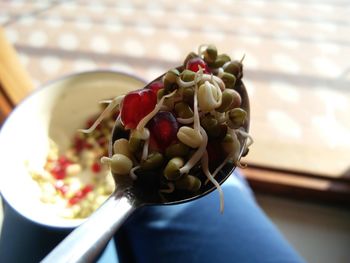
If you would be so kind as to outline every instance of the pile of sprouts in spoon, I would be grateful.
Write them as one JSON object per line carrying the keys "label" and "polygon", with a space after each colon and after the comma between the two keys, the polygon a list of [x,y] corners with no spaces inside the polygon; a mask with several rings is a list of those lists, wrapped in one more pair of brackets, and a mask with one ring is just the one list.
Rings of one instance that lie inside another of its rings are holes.
{"label": "pile of sprouts in spoon", "polygon": [[216,47],[212,45],[201,45],[197,53],[191,52],[184,61],[182,66],[170,70],[160,79],[155,80],[144,89],[133,91],[109,101],[109,105],[92,126],[83,132],[91,132],[112,109],[118,107],[119,113],[116,123],[116,127],[122,135],[113,143],[113,157],[102,157],[101,162],[109,164],[115,177],[131,185],[138,184],[151,185],[149,194],[156,195],[165,200],[170,199],[175,195],[194,196],[201,192],[206,185],[213,184],[218,190],[220,197],[220,212],[224,210],[224,199],[222,190],[216,178],[221,169],[230,161],[235,166],[242,167],[240,160],[241,154],[245,155],[253,141],[246,129],[248,120],[247,112],[241,107],[242,98],[238,88],[242,86],[243,68],[243,58],[239,60],[232,60],[227,54],[218,54]]}

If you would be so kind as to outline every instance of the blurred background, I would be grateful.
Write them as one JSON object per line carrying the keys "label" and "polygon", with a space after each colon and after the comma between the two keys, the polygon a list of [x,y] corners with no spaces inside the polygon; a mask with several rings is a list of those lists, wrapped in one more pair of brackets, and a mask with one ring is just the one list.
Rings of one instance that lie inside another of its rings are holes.
{"label": "blurred background", "polygon": [[[311,262],[349,262],[350,226],[350,60],[350,2],[346,0],[279,0],[161,1],[143,1],[139,0],[123,1],[11,1],[1,0],[0,5],[0,23],[4,37],[16,51],[25,70],[22,72],[6,44],[0,44],[1,122],[10,113],[13,107],[36,88],[48,81],[70,73],[100,69],[111,69],[138,76],[147,81],[152,80],[170,68],[177,66],[189,52],[196,51],[199,45],[205,43],[215,44],[221,53],[226,53],[234,59],[240,59],[244,56],[244,80],[251,100],[251,133],[255,141],[248,156],[244,160],[249,166],[243,172],[250,182],[261,206],[302,255]],[[10,76],[19,71],[23,77],[19,80]]]}

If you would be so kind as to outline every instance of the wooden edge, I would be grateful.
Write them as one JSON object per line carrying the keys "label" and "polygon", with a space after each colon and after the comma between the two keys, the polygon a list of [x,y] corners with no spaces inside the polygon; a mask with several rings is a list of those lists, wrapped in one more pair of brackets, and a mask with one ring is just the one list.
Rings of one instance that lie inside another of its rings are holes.
{"label": "wooden edge", "polygon": [[342,181],[350,183],[350,169],[349,171],[345,171],[341,174],[337,175],[333,175],[325,173],[320,173],[309,171],[302,170],[292,169],[277,167],[270,166],[262,164],[258,164],[250,162],[249,162],[248,166],[251,168],[257,169],[266,170],[283,173],[292,174],[304,177],[310,177],[315,178],[332,180],[337,181]]}
{"label": "wooden edge", "polygon": [[31,78],[28,73],[23,66],[20,61],[17,53],[15,49],[7,39],[5,33],[4,29],[0,28],[0,80],[2,85],[3,91],[15,106],[25,97],[32,91],[34,90],[34,86],[32,82]]}
{"label": "wooden edge", "polygon": [[350,182],[342,180],[338,180],[309,176],[295,172],[271,169],[267,167],[250,167],[249,164],[247,168],[242,170],[243,175],[246,177],[253,191],[298,199],[340,205],[344,205],[350,208]]}
{"label": "wooden edge", "polygon": [[10,113],[12,110],[14,105],[11,102],[7,96],[3,91],[2,86],[0,81],[0,127],[6,118]]}

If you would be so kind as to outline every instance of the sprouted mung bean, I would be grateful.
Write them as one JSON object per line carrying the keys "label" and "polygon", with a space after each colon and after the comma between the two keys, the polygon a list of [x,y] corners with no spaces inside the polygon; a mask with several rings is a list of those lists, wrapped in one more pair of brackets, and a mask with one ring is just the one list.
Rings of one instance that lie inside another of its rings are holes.
{"label": "sprouted mung bean", "polygon": [[[140,181],[144,182],[151,171],[151,184],[157,184],[156,193],[164,200],[180,192],[186,192],[195,195],[209,182],[216,186],[220,195],[220,211],[224,209],[223,194],[220,185],[215,178],[227,162],[231,161],[234,165],[242,167],[239,158],[241,153],[247,154],[252,139],[245,129],[247,122],[247,113],[242,107],[242,98],[238,91],[242,85],[243,69],[242,63],[245,56],[240,60],[232,60],[227,54],[218,54],[216,47],[212,45],[201,45],[197,53],[191,52],[186,58],[182,66],[168,71],[161,80],[157,80],[150,84],[148,88],[130,92],[111,101],[109,106],[98,121],[89,129],[84,132],[90,132],[113,107],[121,111],[116,121],[118,129],[123,131],[124,137],[116,140],[114,144],[114,154],[111,158],[107,157],[102,157],[102,163],[110,165],[116,179],[126,177],[133,180],[135,185]],[[207,178],[202,178],[203,173]]]}
{"label": "sprouted mung bean", "polygon": [[[87,134],[79,132],[75,133],[70,148],[62,153],[56,143],[51,140],[49,153],[44,168],[39,170],[29,167],[30,174],[37,183],[40,188],[41,192],[40,200],[44,203],[54,205],[57,210],[59,215],[65,218],[84,218],[88,216],[95,210],[108,198],[115,188],[114,182],[108,166],[100,163],[101,157],[107,155],[108,144],[110,135],[110,131],[114,125],[115,113],[107,115],[91,133]],[[95,122],[96,118],[94,117],[86,123],[88,128]]]}

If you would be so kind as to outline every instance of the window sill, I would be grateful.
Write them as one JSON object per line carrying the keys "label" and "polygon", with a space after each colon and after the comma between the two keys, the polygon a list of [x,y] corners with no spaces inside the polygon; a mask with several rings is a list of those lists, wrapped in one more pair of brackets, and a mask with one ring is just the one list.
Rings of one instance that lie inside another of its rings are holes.
{"label": "window sill", "polygon": [[306,173],[266,167],[249,164],[247,168],[242,171],[242,172],[247,179],[254,192],[264,193],[308,201],[312,201],[336,205],[340,205],[350,207],[350,178],[336,178],[320,176]]}

